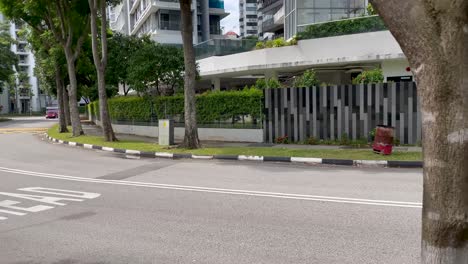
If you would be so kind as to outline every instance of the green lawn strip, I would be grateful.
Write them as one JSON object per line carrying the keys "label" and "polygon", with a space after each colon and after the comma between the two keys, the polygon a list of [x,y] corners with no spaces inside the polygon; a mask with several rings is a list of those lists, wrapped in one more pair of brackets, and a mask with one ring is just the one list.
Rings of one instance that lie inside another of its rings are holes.
{"label": "green lawn strip", "polygon": [[93,145],[109,147],[121,149],[127,149],[151,152],[189,153],[196,155],[238,155],[263,156],[307,157],[323,158],[336,159],[367,160],[386,160],[415,161],[422,160],[422,154],[419,152],[407,152],[399,151],[395,152],[390,156],[385,156],[374,154],[371,150],[353,149],[340,149],[332,150],[276,148],[260,147],[235,147],[203,148],[195,150],[191,150],[182,148],[170,148],[162,147],[154,143],[124,140],[116,142],[105,142],[102,137],[92,136],[88,136],[72,137],[71,133],[57,133],[57,125],[48,130],[49,136],[61,140]]}
{"label": "green lawn strip", "polygon": [[0,122],[12,121],[10,120],[12,119],[0,117]]}

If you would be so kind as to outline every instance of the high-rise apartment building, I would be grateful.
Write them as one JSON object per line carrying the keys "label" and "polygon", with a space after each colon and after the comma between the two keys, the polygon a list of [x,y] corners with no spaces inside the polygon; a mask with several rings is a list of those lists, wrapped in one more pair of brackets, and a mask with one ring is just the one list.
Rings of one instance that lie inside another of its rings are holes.
{"label": "high-rise apartment building", "polygon": [[[181,22],[180,5],[178,0],[125,0],[115,7],[111,7],[109,13],[111,29],[125,34],[142,36],[141,35],[148,34],[154,40],[163,44],[182,44],[182,39],[180,31],[181,27]],[[220,21],[229,14],[224,9],[224,0],[195,0],[192,5],[194,32],[194,44],[196,44],[217,37],[222,38],[222,33]]]}
{"label": "high-rise apartment building", "polygon": [[242,37],[253,36],[257,36],[259,33],[258,17],[257,15],[258,9],[257,4],[257,0],[239,0],[239,13],[240,35]]}
{"label": "high-rise apartment building", "polygon": [[[34,55],[30,49],[27,41],[18,34],[24,25],[18,23],[8,22],[10,26],[9,31],[10,35],[16,42],[16,44],[12,45],[11,49],[18,57],[19,61],[16,76],[24,75],[25,79],[16,78],[16,89],[11,90],[6,88],[0,90],[0,101],[1,109],[0,113],[16,112],[25,113],[32,111],[41,111],[46,105],[46,96],[39,88],[38,81],[34,74],[35,60]],[[0,23],[5,23],[6,19],[0,13]]]}

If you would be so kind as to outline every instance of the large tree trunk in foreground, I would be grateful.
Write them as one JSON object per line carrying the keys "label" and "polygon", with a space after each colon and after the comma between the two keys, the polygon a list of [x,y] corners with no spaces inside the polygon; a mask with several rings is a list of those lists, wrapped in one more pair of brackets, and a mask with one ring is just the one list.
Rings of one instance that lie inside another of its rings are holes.
{"label": "large tree trunk in foreground", "polygon": [[192,149],[200,148],[197,125],[196,112],[195,84],[196,78],[196,71],[195,54],[193,46],[193,25],[191,7],[191,0],[180,0],[181,16],[182,26],[181,28],[183,43],[185,69],[184,84],[185,106],[185,126],[184,147]]}
{"label": "large tree trunk in foreground", "polygon": [[57,91],[57,97],[59,109],[59,132],[61,133],[68,132],[66,118],[65,111],[64,96],[64,92],[65,88],[63,86],[61,73],[59,67],[59,66],[56,62],[55,67],[55,79]]}
{"label": "large tree trunk in foreground", "polygon": [[76,57],[71,51],[69,47],[64,47],[65,55],[66,56],[68,73],[70,81],[70,86],[68,91],[69,97],[69,105],[72,129],[73,136],[79,136],[84,134],[82,128],[80,119],[78,106],[77,89],[76,67],[75,66]]}
{"label": "large tree trunk in foreground", "polygon": [[[102,124],[102,130],[105,141],[115,141],[116,139],[112,126],[108,110],[105,77],[105,71],[107,64],[107,36],[106,27],[107,23],[106,10],[106,1],[102,0],[88,0],[89,5],[91,12],[91,29],[92,49],[94,62],[97,72],[98,86],[99,104],[100,116]],[[97,11],[99,7],[101,15],[101,57],[98,48],[98,33],[97,18],[98,16]]]}
{"label": "large tree trunk in foreground", "polygon": [[399,42],[415,73],[421,107],[423,127],[424,183],[422,221],[422,263],[430,264],[468,264],[468,1],[464,0],[443,1],[439,0],[413,0],[409,1],[387,0],[371,0],[394,36]]}

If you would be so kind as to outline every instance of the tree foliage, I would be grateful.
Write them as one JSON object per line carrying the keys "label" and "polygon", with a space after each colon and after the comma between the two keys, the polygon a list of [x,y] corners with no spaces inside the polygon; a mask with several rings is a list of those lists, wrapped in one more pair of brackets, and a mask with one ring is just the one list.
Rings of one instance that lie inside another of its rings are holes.
{"label": "tree foliage", "polygon": [[183,84],[184,68],[184,59],[182,50],[177,47],[157,44],[155,41],[141,40],[139,49],[138,49],[129,60],[128,73],[128,82],[134,90],[144,94],[148,94],[169,95],[182,88]]}
{"label": "tree foliage", "polygon": [[135,55],[145,44],[150,42],[149,37],[140,38],[135,36],[129,36],[118,33],[109,38],[108,47],[109,51],[108,58],[108,66],[106,70],[106,83],[116,88],[121,84],[124,89],[124,95],[127,95],[130,89],[128,85],[130,83],[129,78],[129,74],[131,71],[130,62]]}
{"label": "tree foliage", "polygon": [[4,23],[0,23],[0,88],[2,88],[2,82],[8,82],[10,78],[15,72],[15,67],[17,70],[18,59],[16,55],[11,51],[11,46],[14,42],[9,33],[9,26],[8,21]]}

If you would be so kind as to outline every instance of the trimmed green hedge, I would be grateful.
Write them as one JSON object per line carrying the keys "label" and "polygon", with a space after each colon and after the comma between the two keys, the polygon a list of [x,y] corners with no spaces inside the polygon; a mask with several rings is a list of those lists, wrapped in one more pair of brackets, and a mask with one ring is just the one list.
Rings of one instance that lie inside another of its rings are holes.
{"label": "trimmed green hedge", "polygon": [[[241,91],[222,91],[204,93],[196,96],[197,112],[197,118],[199,123],[210,123],[231,118],[236,116],[249,115],[255,118],[261,118],[263,110],[263,91],[256,89],[245,89]],[[174,96],[161,96],[153,98],[133,97],[119,97],[113,98],[108,101],[110,115],[113,120],[124,120],[147,121],[151,120],[151,103],[153,103],[154,110],[158,118],[177,118],[182,119],[184,114],[184,98],[181,94]],[[89,104],[89,112],[96,116],[98,115],[98,102],[96,101]]]}
{"label": "trimmed green hedge", "polygon": [[337,36],[369,32],[382,31],[387,29],[382,19],[378,16],[370,16],[366,17],[341,20],[317,24],[310,25],[306,27],[304,31],[298,33],[296,37],[300,40],[319,38]]}

